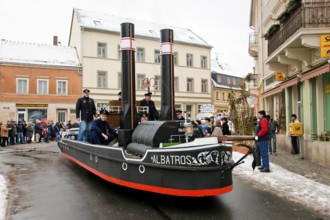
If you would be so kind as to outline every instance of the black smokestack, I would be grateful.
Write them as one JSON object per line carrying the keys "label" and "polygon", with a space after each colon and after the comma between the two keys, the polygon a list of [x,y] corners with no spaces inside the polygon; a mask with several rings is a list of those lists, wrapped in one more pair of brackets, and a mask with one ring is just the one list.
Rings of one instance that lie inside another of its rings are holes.
{"label": "black smokestack", "polygon": [[121,23],[121,40],[120,45],[122,60],[122,84],[121,91],[122,97],[121,104],[122,108],[120,118],[120,128],[118,137],[118,141],[120,146],[127,146],[127,144],[131,142],[131,137],[133,129],[137,126],[138,120],[136,108],[135,82],[135,48],[134,29],[134,25],[131,23]]}
{"label": "black smokestack", "polygon": [[169,29],[162,29],[161,32],[161,75],[161,120],[174,120],[175,112],[174,105],[175,107],[174,92],[174,59],[173,36],[173,30]]}

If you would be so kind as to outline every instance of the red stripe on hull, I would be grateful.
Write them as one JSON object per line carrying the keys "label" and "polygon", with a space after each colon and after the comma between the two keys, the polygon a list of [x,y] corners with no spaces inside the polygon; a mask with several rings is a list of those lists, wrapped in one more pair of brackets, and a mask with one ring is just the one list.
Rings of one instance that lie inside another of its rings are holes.
{"label": "red stripe on hull", "polygon": [[222,188],[211,189],[199,190],[185,190],[169,188],[160,187],[141,184],[126,181],[111,177],[100,172],[92,168],[81,162],[75,158],[67,154],[62,152],[62,155],[67,158],[73,161],[82,167],[86,169],[100,177],[110,182],[123,186],[140,190],[148,191],[150,192],[169,195],[178,196],[195,197],[208,196],[212,196],[226,193],[232,191],[233,187],[232,185],[227,186]]}

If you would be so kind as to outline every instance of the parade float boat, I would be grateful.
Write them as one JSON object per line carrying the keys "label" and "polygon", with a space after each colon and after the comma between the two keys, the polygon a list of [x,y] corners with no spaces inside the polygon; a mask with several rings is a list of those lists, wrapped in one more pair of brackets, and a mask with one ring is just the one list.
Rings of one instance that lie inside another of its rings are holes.
{"label": "parade float boat", "polygon": [[161,67],[162,83],[160,121],[145,121],[138,123],[139,115],[136,106],[135,88],[134,35],[134,25],[130,23],[122,23],[121,29],[122,77],[122,99],[119,113],[110,110],[116,108],[113,104],[119,101],[109,102],[110,118],[111,127],[119,121],[118,143],[111,146],[94,145],[87,143],[69,139],[62,139],[58,144],[62,155],[89,171],[110,182],[123,186],[155,193],[177,196],[187,196],[192,197],[217,195],[229,192],[233,189],[232,170],[236,165],[240,164],[245,157],[254,151],[247,146],[248,152],[239,160],[234,162],[232,158],[232,145],[225,142],[227,141],[250,140],[254,137],[239,136],[203,137],[198,126],[187,120],[175,120],[174,95],[173,39],[173,31],[169,29],[161,30]]}

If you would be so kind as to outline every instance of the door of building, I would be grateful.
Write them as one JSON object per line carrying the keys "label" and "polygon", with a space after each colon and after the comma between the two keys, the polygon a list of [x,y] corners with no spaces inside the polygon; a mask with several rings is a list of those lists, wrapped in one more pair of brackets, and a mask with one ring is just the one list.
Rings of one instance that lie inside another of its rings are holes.
{"label": "door of building", "polygon": [[19,110],[17,113],[17,121],[26,121],[26,111],[25,110],[23,111],[24,110]]}

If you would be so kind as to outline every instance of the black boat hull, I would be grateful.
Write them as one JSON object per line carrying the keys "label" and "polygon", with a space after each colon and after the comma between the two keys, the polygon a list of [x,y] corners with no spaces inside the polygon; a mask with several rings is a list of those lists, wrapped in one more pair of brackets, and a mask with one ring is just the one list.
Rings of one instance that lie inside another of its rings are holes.
{"label": "black boat hull", "polygon": [[213,144],[199,145],[191,147],[177,147],[157,148],[147,149],[143,157],[138,157],[133,155],[127,154],[122,147],[113,147],[97,145],[93,145],[86,143],[64,139],[58,144],[63,156],[67,158],[100,177],[110,182],[127,187],[157,193],[178,196],[212,196],[226,193],[232,191],[232,171],[228,168],[232,163],[232,148],[229,146],[224,146],[220,144]]}

